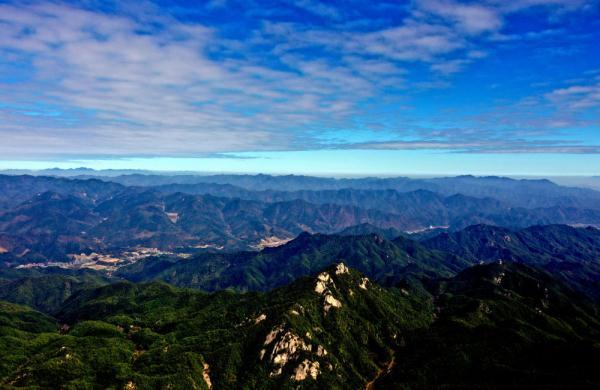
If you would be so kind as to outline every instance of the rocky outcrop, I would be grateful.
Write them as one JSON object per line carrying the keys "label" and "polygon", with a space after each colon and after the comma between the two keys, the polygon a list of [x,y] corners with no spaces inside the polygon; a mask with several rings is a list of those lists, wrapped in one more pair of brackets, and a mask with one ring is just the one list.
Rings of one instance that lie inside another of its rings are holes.
{"label": "rocky outcrop", "polygon": [[349,270],[347,266],[343,263],[339,263],[336,267],[335,275],[345,274],[349,274]]}
{"label": "rocky outcrop", "polygon": [[300,351],[306,351],[308,352],[312,350],[312,346],[308,344],[301,338],[292,332],[288,331],[282,336],[280,340],[276,342],[271,353],[270,361],[275,369],[271,372],[271,376],[275,376],[281,374],[284,366],[291,360],[295,360],[297,358]]}
{"label": "rocky outcrop", "polygon": [[332,295],[328,293],[325,297],[324,302],[324,308],[325,312],[328,312],[332,307],[334,308],[338,308],[342,307],[342,303],[338,300]]}
{"label": "rocky outcrop", "polygon": [[367,290],[367,284],[369,281],[369,279],[365,277],[364,276],[361,280],[360,285],[359,283],[359,288],[364,289],[362,290]]}
{"label": "rocky outcrop", "polygon": [[[324,295],[324,299],[323,308],[325,313],[328,313],[331,308],[338,308],[342,307],[341,301],[334,297],[332,291],[335,287],[335,283],[328,272],[322,272],[317,276],[317,280],[314,291],[318,294]],[[348,269],[343,263],[339,263],[336,267],[335,274],[340,275],[349,273]]]}
{"label": "rocky outcrop", "polygon": [[211,380],[209,375],[210,371],[209,365],[205,362],[204,364],[203,362],[203,379],[208,387],[209,390],[211,390],[213,387]]}
{"label": "rocky outcrop", "polygon": [[254,319],[254,323],[257,324],[258,324],[263,321],[266,320],[267,317],[266,314],[262,313]]}
{"label": "rocky outcrop", "polygon": [[333,281],[330,275],[326,272],[321,272],[317,277],[317,282],[315,288],[315,292],[319,294],[323,294],[328,288],[330,286],[334,286]]}
{"label": "rocky outcrop", "polygon": [[306,359],[298,365],[294,371],[294,375],[291,377],[296,381],[304,381],[309,375],[315,381],[320,373],[320,365],[318,361],[311,361]]}

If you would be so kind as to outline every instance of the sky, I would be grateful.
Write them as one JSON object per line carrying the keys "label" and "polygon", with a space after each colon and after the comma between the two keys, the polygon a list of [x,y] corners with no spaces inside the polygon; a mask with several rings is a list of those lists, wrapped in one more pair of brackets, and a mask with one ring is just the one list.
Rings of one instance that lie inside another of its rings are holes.
{"label": "sky", "polygon": [[196,170],[206,172],[291,173],[329,175],[483,174],[538,175],[600,175],[600,2],[588,0],[501,0],[467,1],[445,0],[384,1],[252,0],[172,1],[0,1],[0,169],[86,166],[98,169]]}

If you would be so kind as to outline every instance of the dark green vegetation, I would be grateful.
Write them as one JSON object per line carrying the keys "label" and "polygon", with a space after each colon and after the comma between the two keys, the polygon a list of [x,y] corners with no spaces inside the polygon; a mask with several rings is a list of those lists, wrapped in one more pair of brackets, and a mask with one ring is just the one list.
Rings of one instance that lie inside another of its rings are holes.
{"label": "dark green vegetation", "polygon": [[[381,363],[390,359],[400,345],[401,331],[429,325],[432,311],[396,290],[386,290],[363,280],[361,274],[333,267],[316,277],[301,279],[288,286],[266,294],[254,293],[239,295],[229,292],[209,294],[188,290],[180,290],[161,283],[141,284],[119,283],[80,292],[68,300],[56,315],[57,323],[35,312],[8,304],[0,307],[5,331],[2,338],[3,351],[0,360],[2,386],[80,387],[84,386],[124,388],[129,382],[140,388],[207,388],[207,378],[217,388],[291,388],[293,383],[306,383],[307,387],[322,386],[329,388],[359,388],[376,375]],[[21,338],[18,350],[9,347],[13,338]],[[323,286],[323,291],[316,289],[320,282]],[[58,323],[63,324],[59,335]]]}
{"label": "dark green vegetation", "polygon": [[558,225],[536,226],[520,230],[513,230],[483,225],[478,225],[453,233],[443,233],[435,237],[418,242],[402,236],[389,240],[377,234],[356,236],[312,235],[305,233],[283,246],[266,249],[260,252],[220,253],[205,253],[188,260],[178,260],[167,258],[156,258],[121,268],[115,275],[135,282],[155,280],[161,280],[182,287],[189,287],[212,291],[227,288],[232,288],[239,291],[265,291],[289,283],[298,277],[310,275],[332,263],[342,261],[386,287],[424,277],[433,278],[451,276],[472,265],[500,260],[518,262],[542,268],[574,289],[596,300],[600,297],[600,287],[597,282],[600,278],[600,230],[593,228],[576,228]]}
{"label": "dark green vegetation", "polygon": [[85,288],[94,288],[109,283],[112,279],[100,273],[88,270],[66,270],[58,268],[16,270],[8,268],[0,268],[0,300],[29,306],[42,312],[52,314],[58,310],[71,295]]}
{"label": "dark green vegetation", "polygon": [[417,242],[401,237],[389,240],[375,234],[361,236],[315,235],[304,233],[290,242],[280,247],[266,249],[260,252],[245,252],[229,254],[213,253],[202,254],[190,260],[174,260],[166,258],[156,258],[121,268],[114,275],[136,282],[155,280],[161,280],[177,286],[195,288],[211,291],[230,288],[240,291],[265,291],[290,283],[298,277],[310,275],[331,264],[342,261],[350,267],[355,269],[384,285],[391,286],[410,276],[449,276],[473,264],[454,255],[427,249]]}
{"label": "dark green vegetation", "polygon": [[372,234],[376,234],[381,236],[389,240],[402,236],[406,236],[408,235],[397,229],[391,228],[386,229],[377,227],[373,225],[367,223],[363,223],[363,224],[352,226],[345,229],[341,231],[336,233],[336,234],[344,236],[358,236]]}
{"label": "dark green vegetation", "polygon": [[600,320],[598,309],[545,273],[514,263],[494,264],[472,267],[452,279],[438,283],[435,295],[436,319],[430,327],[408,332],[405,345],[396,355],[398,364],[377,383],[382,388],[430,389],[435,388],[495,388],[500,389],[513,388],[568,389],[599,388],[600,374],[596,366],[600,358]]}
{"label": "dark green vegetation", "polygon": [[428,248],[455,254],[471,262],[482,261],[487,262],[502,259],[538,266],[548,271],[574,288],[597,299],[600,298],[600,286],[598,282],[600,278],[600,230],[593,228],[575,228],[562,225],[534,226],[521,230],[514,231],[499,227],[478,225],[453,233],[445,233],[421,242]]}
{"label": "dark green vegetation", "polygon": [[428,281],[428,291],[403,288],[383,288],[341,265],[332,266],[315,276],[304,278],[267,293],[236,293],[223,291],[210,294],[177,288],[162,283],[136,284],[125,282],[80,291],[69,298],[52,318],[21,306],[0,303],[1,348],[0,361],[0,385],[5,388],[33,387],[52,388],[207,388],[209,383],[215,388],[362,388],[366,385],[376,388],[591,388],[600,386],[600,375],[596,368],[600,355],[600,319],[597,307],[545,272],[514,263],[492,264],[470,267],[455,277]]}

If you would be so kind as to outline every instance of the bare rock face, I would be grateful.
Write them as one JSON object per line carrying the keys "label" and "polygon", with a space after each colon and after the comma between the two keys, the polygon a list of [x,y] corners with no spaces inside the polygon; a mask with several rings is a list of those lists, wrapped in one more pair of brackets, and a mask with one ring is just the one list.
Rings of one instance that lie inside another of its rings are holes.
{"label": "bare rock face", "polygon": [[317,356],[322,357],[322,356],[326,356],[328,353],[326,349],[321,345],[318,345],[317,350]]}
{"label": "bare rock face", "polygon": [[305,311],[305,310],[303,306],[299,304],[294,304],[290,310],[290,314],[292,314],[296,316],[304,315]]}
{"label": "bare rock face", "polygon": [[317,282],[315,288],[315,292],[319,294],[323,294],[324,291],[328,289],[328,287],[334,285],[330,275],[326,272],[321,272],[317,277]]}
{"label": "bare rock face", "polygon": [[[274,377],[282,375],[285,370],[286,374],[292,372],[291,379],[295,381],[302,381],[310,379],[316,380],[320,373],[322,367],[329,367],[320,359],[326,359],[329,353],[324,346],[317,343],[318,339],[313,337],[312,332],[298,333],[284,323],[282,323],[273,327],[265,336],[263,347],[259,353],[260,360],[270,365],[270,371],[269,376]],[[334,309],[340,309],[343,305],[343,299],[339,294],[336,284],[345,281],[343,274],[349,274],[350,270],[345,264],[341,263],[331,269],[318,274],[314,283],[314,290],[323,306],[324,314],[328,314]],[[296,316],[304,315],[306,309],[298,303],[294,303],[287,309],[287,313]],[[253,322],[258,323],[267,318],[259,313]],[[313,328],[318,335],[319,329]]]}
{"label": "bare rock face", "polygon": [[209,389],[212,389],[213,388],[211,380],[209,375],[210,371],[209,366],[207,363],[204,363],[203,366],[203,379],[207,385]]}
{"label": "bare rock face", "polygon": [[493,278],[493,283],[497,285],[500,285],[502,283],[503,279],[505,276],[505,272],[502,272],[497,275],[497,276]]}
{"label": "bare rock face", "polygon": [[265,320],[266,320],[267,317],[265,313],[261,314],[255,318],[254,323],[257,324]]}
{"label": "bare rock face", "polygon": [[272,343],[280,332],[284,329],[283,328],[281,325],[271,330],[269,334],[267,334],[264,344],[266,346]]}
{"label": "bare rock face", "polygon": [[332,307],[334,308],[338,308],[342,307],[342,303],[329,293],[325,296],[324,303],[324,308],[325,312],[328,312]]}
{"label": "bare rock face", "polygon": [[369,281],[369,279],[365,277],[363,277],[360,284],[359,283],[359,288],[364,289],[362,290],[367,290],[367,284]]}
{"label": "bare rock face", "polygon": [[339,263],[336,268],[336,272],[335,270],[336,275],[345,274],[349,273],[349,270],[347,266],[343,263]]}
{"label": "bare rock face", "polygon": [[136,384],[132,381],[130,381],[126,383],[124,387],[125,390],[136,390],[137,388]]}
{"label": "bare rock face", "polygon": [[[264,345],[268,346],[274,343],[270,354],[269,361],[273,366],[273,370],[270,374],[270,376],[276,376],[281,374],[287,363],[297,359],[300,352],[305,351],[309,352],[312,350],[312,346],[299,336],[290,331],[283,332],[283,326],[278,326],[267,335]],[[267,349],[262,349],[259,356],[262,361],[267,353]]]}
{"label": "bare rock face", "polygon": [[165,213],[171,222],[175,224],[176,223],[178,222],[179,218],[179,214],[174,212],[167,212]]}
{"label": "bare rock face", "polygon": [[[324,302],[323,307],[326,314],[332,308],[339,308],[343,305],[339,300],[334,297],[331,289],[336,287],[333,280],[328,272],[323,272],[317,276],[317,282],[314,290],[317,294],[324,295]],[[336,268],[336,274],[341,274],[349,272],[347,267],[341,262]]]}
{"label": "bare rock face", "polygon": [[320,373],[320,365],[318,361],[311,361],[306,359],[299,364],[296,368],[292,377],[296,381],[304,381],[309,375],[315,381]]}
{"label": "bare rock face", "polygon": [[313,348],[300,337],[288,331],[283,336],[275,345],[271,354],[271,362],[276,366],[283,367],[290,359],[295,357],[300,350],[309,351]]}

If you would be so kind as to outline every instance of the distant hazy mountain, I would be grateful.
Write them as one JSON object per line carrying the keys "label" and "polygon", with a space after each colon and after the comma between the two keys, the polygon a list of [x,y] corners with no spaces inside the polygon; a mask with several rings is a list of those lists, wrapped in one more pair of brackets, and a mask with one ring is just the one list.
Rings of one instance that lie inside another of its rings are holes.
{"label": "distant hazy mountain", "polygon": [[72,180],[64,178],[57,178],[41,176],[18,176],[0,175],[0,211],[14,207],[44,192],[52,192],[63,195],[73,196],[94,204],[103,201],[126,188],[116,183],[108,183],[97,179],[81,180]]}
{"label": "distant hazy mountain", "polygon": [[436,192],[446,196],[458,194],[482,198],[493,198],[507,203],[514,207],[538,208],[552,207],[553,206],[600,209],[600,192],[587,188],[565,187],[544,179],[514,179],[493,176],[487,177],[464,176],[420,179],[414,179],[402,177],[390,178],[369,178],[339,179],[291,175],[283,176],[257,175],[213,175],[209,176],[189,175],[178,175],[174,176],[134,174],[114,177],[107,177],[103,179],[127,185],[151,186],[177,184],[192,185],[203,183],[230,185],[253,191],[283,191],[290,192],[308,190],[314,191],[347,189],[378,190],[395,190],[399,192],[407,192],[425,190]]}
{"label": "distant hazy mountain", "polygon": [[[205,175],[187,172],[160,173],[148,171],[124,170],[103,170],[97,171],[87,168],[66,169],[50,169],[38,171],[16,170],[3,172],[10,174],[22,174],[88,178],[99,178],[129,186],[155,186],[176,184],[190,186],[198,184],[209,184],[228,185],[251,191],[279,191],[290,192],[308,190],[314,191],[347,189],[380,190],[392,189],[401,192],[424,190],[436,192],[446,196],[457,194],[483,198],[488,197],[503,201],[515,207],[537,208],[554,206],[599,209],[600,192],[592,190],[598,187],[595,178],[554,178],[559,182],[573,187],[562,186],[546,179],[516,179],[494,176],[477,177],[469,175],[452,177],[426,178],[409,178],[405,177],[383,178],[333,178],[290,175],[275,176],[267,175]],[[188,188],[189,193],[206,193]],[[232,196],[224,193],[218,194],[213,195]],[[531,193],[537,194],[532,198]]]}
{"label": "distant hazy mountain", "polygon": [[159,172],[143,170],[127,169],[109,169],[97,170],[85,167],[80,167],[76,168],[69,168],[65,169],[59,168],[52,168],[37,170],[19,169],[1,170],[0,174],[5,175],[22,175],[43,176],[64,177],[87,176],[115,176],[135,174],[140,174],[157,175]]}

